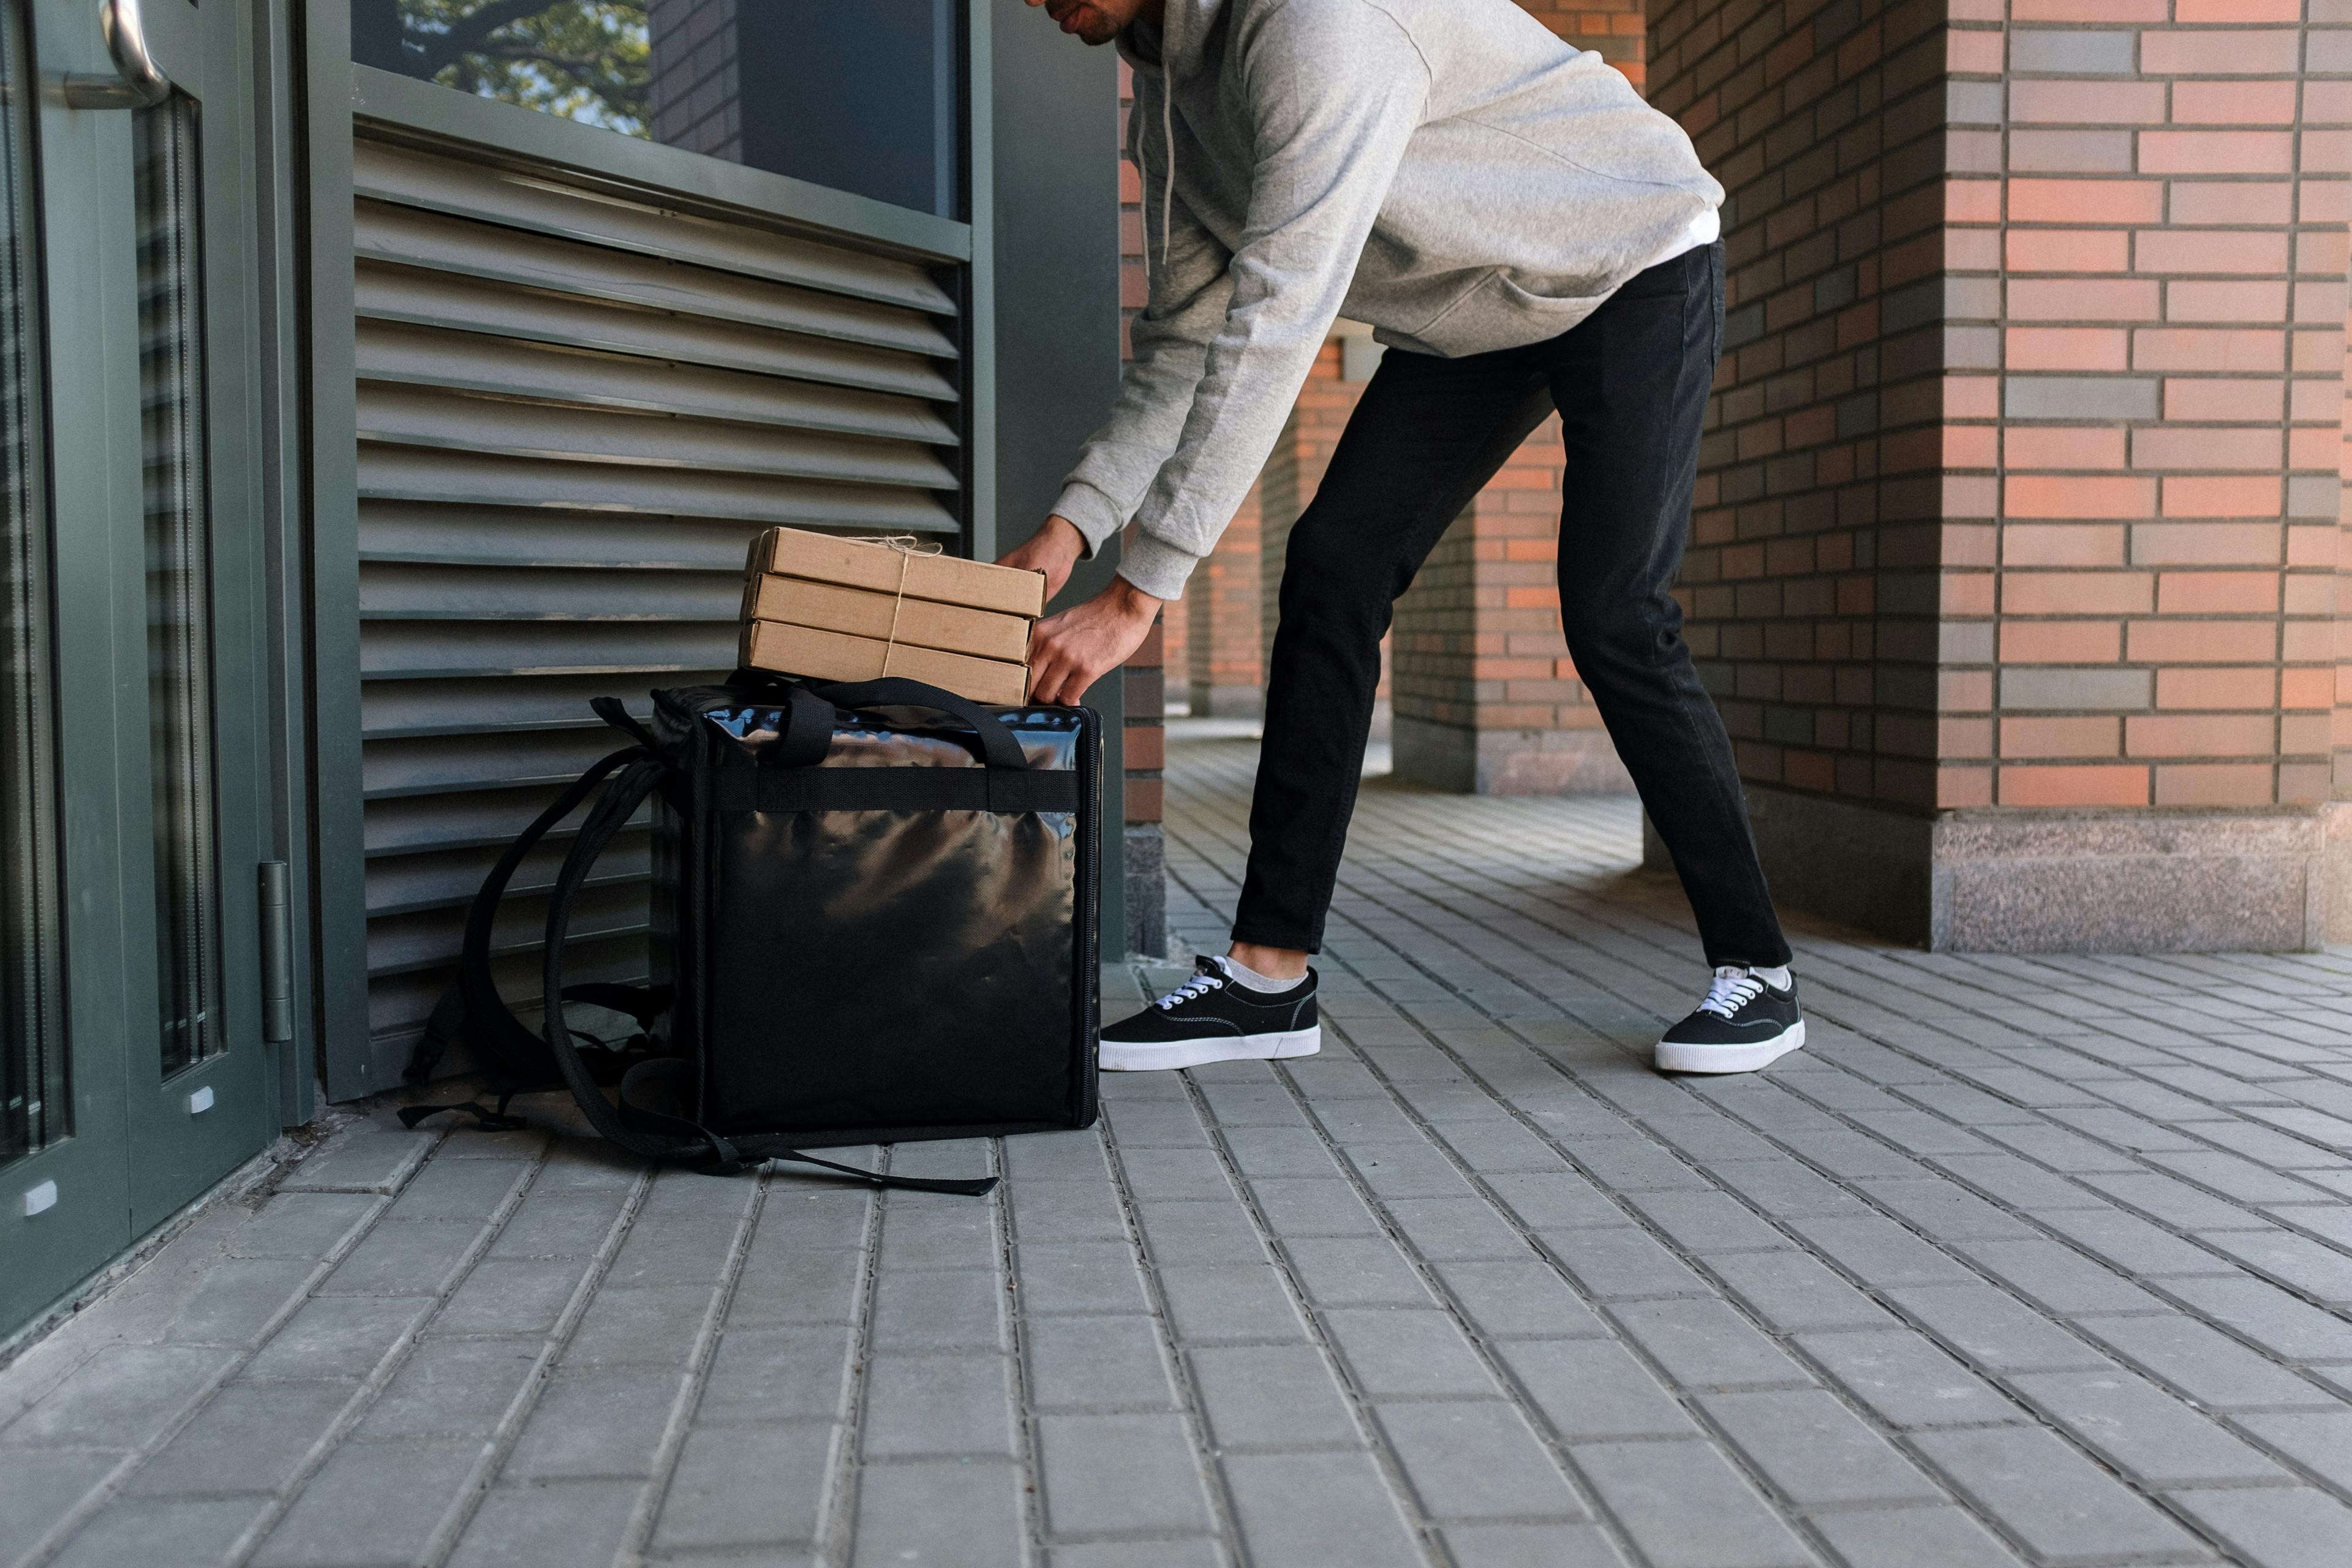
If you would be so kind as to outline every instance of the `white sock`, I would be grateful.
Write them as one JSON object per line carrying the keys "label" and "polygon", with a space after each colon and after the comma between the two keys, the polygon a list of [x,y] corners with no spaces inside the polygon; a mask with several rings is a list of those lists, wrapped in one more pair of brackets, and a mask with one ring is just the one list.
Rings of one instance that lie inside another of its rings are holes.
{"label": "white sock", "polygon": [[1215,960],[1234,982],[1248,989],[1262,993],[1272,994],[1288,991],[1301,983],[1299,979],[1284,980],[1265,975],[1228,956],[1219,956]]}
{"label": "white sock", "polygon": [[1791,984],[1791,973],[1788,966],[1770,968],[1750,965],[1748,972],[1763,980],[1776,990],[1786,991]]}

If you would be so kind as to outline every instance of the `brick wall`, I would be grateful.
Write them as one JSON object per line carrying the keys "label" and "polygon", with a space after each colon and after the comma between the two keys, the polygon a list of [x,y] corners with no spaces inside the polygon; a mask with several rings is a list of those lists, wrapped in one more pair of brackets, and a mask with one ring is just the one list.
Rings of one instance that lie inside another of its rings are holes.
{"label": "brick wall", "polygon": [[[2240,807],[2318,803],[2331,792],[2335,531],[2339,506],[2350,82],[2304,77],[2304,0],[2015,0],[2008,25],[1988,0],[1955,0],[1949,250],[1956,333],[1976,351],[1952,367],[1948,470],[1971,504],[1948,516],[1946,700],[1938,798],[1951,805]],[[2313,60],[2352,66],[2315,34]],[[2009,105],[2000,119],[2004,33]]]}
{"label": "brick wall", "polygon": [[1627,76],[1636,88],[1645,87],[1646,28],[1643,0],[1517,0],[1518,4],[1562,38],[1580,48],[1593,51]]}
{"label": "brick wall", "polygon": [[1258,487],[1253,486],[1209,558],[1194,572],[1182,603],[1167,618],[1186,627],[1187,655],[1181,662],[1171,654],[1171,669],[1182,668],[1187,680],[1192,714],[1254,718],[1263,711],[1264,664],[1260,636],[1261,557],[1261,505]]}
{"label": "brick wall", "polygon": [[1657,0],[1653,10],[1653,99],[1681,119],[1726,186],[1730,313],[1685,588],[1693,639],[1735,734],[1769,866],[1785,900],[1940,943],[2031,948],[2291,944],[2305,937],[2319,867],[2315,805],[2329,795],[2345,352],[2346,33],[2346,0],[1960,0],[1767,5],[1749,0]]}
{"label": "brick wall", "polygon": [[1681,121],[1727,193],[1725,348],[1703,447],[1690,547],[1678,592],[1690,620],[1685,634],[1733,737],[1744,777],[1863,800],[1933,805],[1942,343],[1937,275],[1941,266],[1941,6],[1929,0],[1819,6],[1780,37],[1757,25],[1762,5],[1675,0],[1658,8],[1653,36],[1653,100]]}
{"label": "brick wall", "polygon": [[1564,646],[1556,575],[1563,459],[1556,416],[1532,434],[1441,541],[1397,607],[1393,633],[1393,732],[1396,769],[1422,783],[1466,793],[1518,795],[1621,793],[1632,787]]}
{"label": "brick wall", "polygon": [[1336,337],[1321,349],[1258,482],[1262,561],[1259,630],[1262,661],[1269,657],[1277,620],[1281,569],[1291,528],[1316,493],[1340,436],[1362,390],[1362,382],[1346,377],[1343,345]]}
{"label": "brick wall", "polygon": [[740,111],[734,21],[737,0],[652,0],[647,15],[652,72],[648,86],[649,133],[654,141],[736,161],[741,158]]}

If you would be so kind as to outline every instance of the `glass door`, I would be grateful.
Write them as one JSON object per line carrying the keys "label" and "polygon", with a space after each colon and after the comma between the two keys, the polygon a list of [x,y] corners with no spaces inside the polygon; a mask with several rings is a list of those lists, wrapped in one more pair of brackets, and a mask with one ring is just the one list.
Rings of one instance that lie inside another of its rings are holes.
{"label": "glass door", "polygon": [[265,857],[262,560],[254,289],[241,258],[254,243],[247,7],[236,0],[0,0],[7,37],[6,236],[11,253],[0,262],[0,462],[5,462],[5,670],[0,670],[0,919],[6,926],[0,989],[7,1119],[0,1127],[0,1331],[151,1229],[268,1142],[277,1124],[259,1007],[257,866]]}

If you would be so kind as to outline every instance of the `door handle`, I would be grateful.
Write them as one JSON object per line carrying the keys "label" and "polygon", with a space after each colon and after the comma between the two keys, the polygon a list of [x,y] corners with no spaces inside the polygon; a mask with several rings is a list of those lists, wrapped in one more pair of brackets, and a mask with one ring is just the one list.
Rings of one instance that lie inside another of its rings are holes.
{"label": "door handle", "polygon": [[126,109],[150,106],[162,102],[173,90],[173,82],[156,64],[150,50],[138,0],[107,0],[101,12],[101,29],[117,70],[113,76],[82,72],[66,76],[63,85],[64,100],[68,107],[86,109]]}

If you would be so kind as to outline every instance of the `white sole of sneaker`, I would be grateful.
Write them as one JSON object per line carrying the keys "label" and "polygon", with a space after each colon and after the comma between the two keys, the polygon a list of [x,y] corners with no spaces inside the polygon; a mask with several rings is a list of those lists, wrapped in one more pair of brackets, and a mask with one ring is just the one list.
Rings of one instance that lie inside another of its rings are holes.
{"label": "white sole of sneaker", "polygon": [[1171,1070],[1227,1060],[1276,1059],[1309,1056],[1320,1051],[1320,1025],[1302,1030],[1155,1044],[1124,1044],[1108,1041],[1101,1043],[1098,1066],[1105,1071]]}
{"label": "white sole of sneaker", "polygon": [[1769,1040],[1736,1046],[1676,1045],[1661,1041],[1655,1047],[1654,1062],[1659,1071],[1701,1074],[1726,1074],[1755,1071],[1801,1047],[1805,1041],[1805,1024],[1801,1019],[1790,1029]]}

